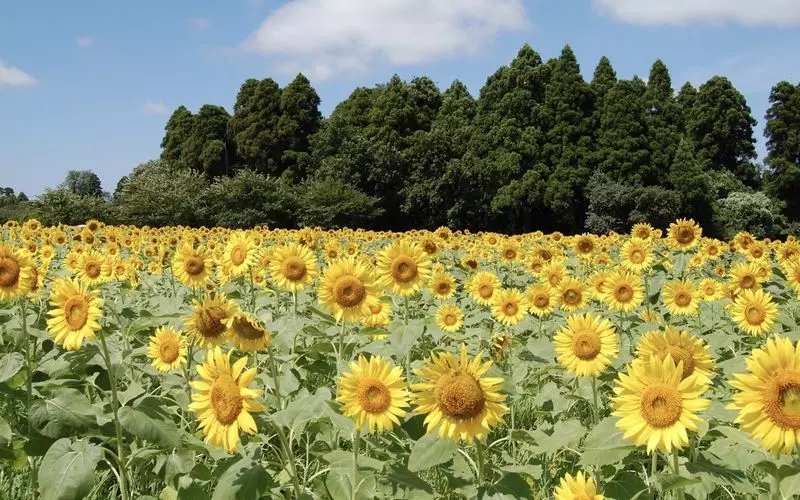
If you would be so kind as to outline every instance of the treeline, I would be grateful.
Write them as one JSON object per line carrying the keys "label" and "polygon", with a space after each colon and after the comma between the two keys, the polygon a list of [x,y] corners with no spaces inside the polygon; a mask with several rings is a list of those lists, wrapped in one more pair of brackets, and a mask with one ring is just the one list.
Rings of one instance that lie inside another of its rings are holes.
{"label": "treeline", "polygon": [[[694,217],[709,233],[725,238],[742,229],[764,237],[798,232],[800,217],[800,86],[781,81],[773,88],[766,118],[767,155],[763,165],[756,162],[754,119],[743,95],[725,77],[715,76],[697,88],[686,82],[676,94],[667,66],[658,59],[646,78],[619,79],[607,57],[598,62],[590,82],[585,81],[570,46],[546,62],[526,44],[508,66],[503,66],[488,78],[476,100],[458,80],[442,92],[430,78],[419,77],[407,82],[396,76],[383,85],[357,89],[324,120],[319,111],[320,98],[303,74],[282,89],[273,79],[246,80],[239,91],[231,115],[221,106],[204,105],[194,114],[182,105],[171,116],[165,128],[160,161],[142,166],[121,180],[107,208],[106,218],[132,223],[249,226],[344,225],[399,230],[442,226],[513,233],[536,230],[568,232],[626,230],[635,222],[648,221],[661,227],[679,217]],[[44,209],[49,192],[38,199]],[[181,192],[192,200],[178,200]]]}

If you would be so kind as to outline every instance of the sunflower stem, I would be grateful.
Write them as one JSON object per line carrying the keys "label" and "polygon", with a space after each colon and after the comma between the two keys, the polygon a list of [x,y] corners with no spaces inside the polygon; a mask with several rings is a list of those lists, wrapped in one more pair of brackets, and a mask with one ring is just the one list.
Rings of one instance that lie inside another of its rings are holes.
{"label": "sunflower stem", "polygon": [[600,410],[598,402],[598,394],[596,377],[591,377],[591,383],[593,398],[594,422],[596,426],[599,422],[599,412]]}
{"label": "sunflower stem", "polygon": [[254,277],[253,271],[251,268],[250,271],[250,312],[255,314],[255,309],[256,299]]}
{"label": "sunflower stem", "polygon": [[297,317],[298,309],[298,301],[297,292],[292,292],[293,302],[293,315]]}
{"label": "sunflower stem", "polygon": [[651,469],[650,473],[651,477],[651,485],[652,487],[653,478],[656,474],[658,469],[658,453],[654,452],[653,451],[651,458]]}
{"label": "sunflower stem", "polygon": [[[116,385],[116,378],[111,361],[105,338],[105,334],[101,331],[99,334],[103,356],[108,371],[109,381],[111,387],[112,403],[112,407],[117,445],[117,454],[121,464],[125,464],[124,444],[123,442],[121,425],[118,417],[119,403]],[[128,496],[127,475],[124,467],[120,467],[119,475],[120,479],[120,491],[122,500],[128,500]]]}
{"label": "sunflower stem", "polygon": [[[30,415],[32,403],[32,373],[31,366],[33,362],[32,350],[30,339],[27,329],[27,301],[23,297],[19,302],[21,328],[23,336],[25,337],[25,352],[26,360],[25,364],[26,378],[26,404],[27,426],[27,435],[31,437],[32,433]],[[37,487],[36,487],[38,472],[37,470],[38,466],[34,457],[30,461],[31,470],[30,485],[32,498],[36,499],[37,493]]]}
{"label": "sunflower stem", "polygon": [[277,368],[271,349],[267,349],[270,369],[272,375],[273,381],[275,388],[275,396],[278,409],[283,409],[282,399],[280,389],[280,382],[277,370]]}
{"label": "sunflower stem", "polygon": [[341,374],[341,368],[340,366],[342,362],[343,358],[343,354],[345,333],[346,324],[344,319],[342,319],[341,329],[340,331],[339,342],[337,352],[337,376]]}
{"label": "sunflower stem", "polygon": [[296,498],[300,498],[302,494],[302,489],[299,483],[299,481],[294,456],[291,448],[291,444],[289,443],[283,430],[277,423],[274,423],[277,435],[282,446],[287,462],[287,464],[292,481],[295,497]]}
{"label": "sunflower stem", "polygon": [[[672,452],[673,466],[673,472],[675,476],[680,476],[679,452],[678,448],[673,448]],[[684,489],[682,488],[678,488],[676,491],[677,497],[680,500],[685,500]]]}
{"label": "sunflower stem", "polygon": [[[193,350],[194,345],[191,342],[188,347],[187,357],[187,361],[184,367],[184,375],[186,383],[186,390],[188,401],[187,405],[192,403],[192,390],[190,385],[191,377],[191,367],[194,353]],[[188,423],[190,432],[194,434],[194,429],[195,421],[192,417],[187,419]],[[188,414],[188,408],[187,411]]]}
{"label": "sunflower stem", "polygon": [[359,450],[360,432],[358,428],[355,428],[353,436],[353,476],[351,490],[351,499],[356,500],[357,496],[358,486],[358,458]]}
{"label": "sunflower stem", "polygon": [[479,487],[484,483],[485,469],[485,459],[484,454],[483,445],[481,440],[476,440],[476,447],[477,469],[477,482]]}
{"label": "sunflower stem", "polygon": [[773,500],[780,500],[781,496],[780,495],[780,478],[776,475],[770,475],[770,498]]}

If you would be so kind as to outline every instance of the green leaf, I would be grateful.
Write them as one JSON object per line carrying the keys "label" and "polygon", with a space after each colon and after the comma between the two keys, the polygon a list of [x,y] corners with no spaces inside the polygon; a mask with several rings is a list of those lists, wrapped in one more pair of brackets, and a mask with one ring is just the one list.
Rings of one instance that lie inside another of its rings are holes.
{"label": "green leaf", "polygon": [[630,454],[636,447],[623,438],[623,433],[617,429],[615,425],[619,418],[614,417],[609,417],[602,420],[588,435],[583,444],[584,452],[579,463],[583,466],[600,466],[614,464],[622,460]]}
{"label": "green leaf", "polygon": [[32,426],[42,435],[53,438],[58,438],[66,436],[73,432],[77,432],[86,429],[96,421],[96,409],[82,393],[74,389],[62,389],[52,399],[38,400],[32,404],[29,418]]}
{"label": "green leaf", "polygon": [[495,499],[528,499],[533,498],[533,493],[530,486],[521,475],[514,473],[506,473],[497,483],[483,487],[479,490],[478,499],[488,498]]}
{"label": "green leaf", "polygon": [[[353,455],[351,451],[337,450],[326,453],[322,458],[330,465],[330,470],[348,471],[352,471],[353,465]],[[379,471],[383,468],[384,462],[365,456],[360,456],[358,460],[359,469],[371,469]]]}
{"label": "green leaf", "polygon": [[692,485],[700,483],[700,479],[684,477],[679,475],[663,473],[659,473],[651,477],[655,482],[656,486],[659,491],[664,492],[680,488],[685,488]]}
{"label": "green leaf", "polygon": [[257,462],[248,457],[244,457],[233,464],[221,475],[212,496],[212,500],[240,500],[258,498],[266,494],[271,484],[270,474]]}
{"label": "green leaf", "polygon": [[351,474],[343,472],[332,472],[327,475],[325,482],[325,486],[329,495],[332,500],[351,500],[352,496],[351,492],[353,487],[351,481]]}
{"label": "green leaf", "polygon": [[628,471],[623,471],[618,474],[612,479],[606,482],[603,488],[603,495],[610,500],[631,500],[643,492],[647,491],[647,486],[638,474]]}
{"label": "green leaf", "polygon": [[391,323],[387,329],[390,333],[389,341],[389,345],[394,352],[397,359],[404,359],[422,335],[424,331],[424,324],[419,320],[411,320],[407,326],[397,321]]}
{"label": "green leaf", "polygon": [[155,444],[163,448],[170,449],[179,447],[181,443],[181,434],[173,419],[172,414],[165,411],[158,398],[148,397],[139,401],[135,407],[124,407],[119,409],[119,420],[124,429],[135,436]]}
{"label": "green leaf", "polygon": [[13,352],[3,356],[0,360],[0,383],[8,380],[15,376],[25,365],[25,358],[21,353]]}
{"label": "green leaf", "polygon": [[387,477],[392,484],[400,486],[407,490],[414,490],[413,497],[418,498],[423,496],[422,492],[433,495],[433,488],[428,482],[419,477],[416,473],[409,470],[401,464],[393,464],[387,472]]}
{"label": "green leaf", "polygon": [[0,445],[8,444],[11,440],[13,436],[12,430],[11,430],[10,426],[7,421],[0,416]]}
{"label": "green leaf", "polygon": [[566,421],[558,421],[555,425],[552,434],[548,435],[540,430],[535,430],[531,432],[544,453],[551,455],[566,447],[575,449],[586,431],[578,420],[573,419]]}
{"label": "green leaf", "polygon": [[309,421],[315,420],[327,415],[327,402],[332,398],[329,390],[325,388],[320,388],[313,396],[299,397],[293,401],[284,409],[276,412],[272,414],[271,419],[275,424],[292,429],[295,434],[299,434],[303,426]]}
{"label": "green leaf", "polygon": [[408,469],[413,472],[418,472],[443,463],[450,461],[457,450],[457,445],[453,440],[445,438],[441,438],[436,434],[427,434],[415,442],[411,450],[408,462]]}
{"label": "green leaf", "polygon": [[95,469],[103,454],[101,448],[86,441],[81,440],[71,443],[67,437],[55,442],[46,453],[40,466],[39,485],[42,500],[63,500],[82,499],[87,495],[93,486]]}

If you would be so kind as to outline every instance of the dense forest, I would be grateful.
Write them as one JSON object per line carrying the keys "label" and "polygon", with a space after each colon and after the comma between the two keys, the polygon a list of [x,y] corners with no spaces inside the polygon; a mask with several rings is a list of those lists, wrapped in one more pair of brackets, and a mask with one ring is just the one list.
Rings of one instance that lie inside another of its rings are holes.
{"label": "dense forest", "polygon": [[[194,113],[182,105],[174,111],[166,124],[160,159],[141,165],[119,182],[113,194],[104,193],[92,172],[71,172],[62,185],[28,202],[42,222],[76,223],[90,216],[118,223],[293,227],[302,226],[353,226],[397,230],[444,227],[514,233],[537,230],[566,232],[626,230],[634,223],[646,220],[661,228],[678,217],[693,217],[712,235],[727,237],[742,229],[773,238],[800,230],[800,85],[780,81],[772,89],[765,131],[768,153],[762,164],[756,162],[754,119],[743,95],[724,76],[715,76],[697,88],[686,82],[676,93],[667,66],[657,59],[646,78],[619,79],[610,61],[603,57],[587,83],[572,50],[566,45],[559,57],[545,61],[530,45],[524,45],[512,62],[490,75],[476,99],[459,80],[442,92],[430,78],[420,76],[407,82],[398,77],[371,88],[358,88],[325,119],[319,111],[320,96],[302,74],[283,88],[270,78],[244,81],[236,97],[232,115],[222,106],[206,104]],[[10,212],[0,200],[0,217]]]}

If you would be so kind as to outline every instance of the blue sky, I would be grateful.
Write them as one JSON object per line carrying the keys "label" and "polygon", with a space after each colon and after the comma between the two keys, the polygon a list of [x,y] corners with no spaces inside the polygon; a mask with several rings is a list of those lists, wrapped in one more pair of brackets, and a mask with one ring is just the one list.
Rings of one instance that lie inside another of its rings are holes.
{"label": "blue sky", "polygon": [[5,2],[0,3],[0,184],[33,195],[58,184],[69,169],[90,169],[98,173],[106,190],[113,191],[118,179],[140,163],[158,156],[163,129],[170,112],[181,103],[194,110],[205,103],[222,104],[231,112],[237,89],[246,78],[271,76],[284,85],[301,69],[310,78],[322,99],[322,112],[328,114],[354,87],[387,81],[394,72],[405,78],[427,74],[443,89],[458,77],[477,95],[487,76],[512,59],[523,43],[528,42],[545,58],[556,57],[565,43],[571,44],[588,79],[600,56],[608,56],[620,77],[646,76],[653,61],[660,57],[669,67],[676,89],[688,80],[698,85],[714,74],[727,75],[744,94],[758,121],[757,136],[763,153],[762,128],[770,87],[781,79],[800,82],[800,0],[292,0],[164,1],[110,2],[106,0]]}

